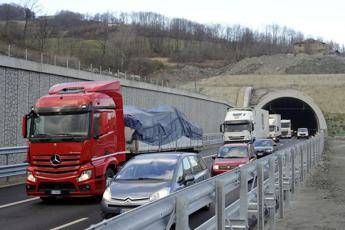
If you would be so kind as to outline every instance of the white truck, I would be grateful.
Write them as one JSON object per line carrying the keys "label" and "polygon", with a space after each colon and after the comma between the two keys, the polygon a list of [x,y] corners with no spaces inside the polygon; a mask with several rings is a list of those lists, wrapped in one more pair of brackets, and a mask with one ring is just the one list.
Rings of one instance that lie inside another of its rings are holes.
{"label": "white truck", "polygon": [[269,114],[269,137],[274,140],[274,141],[279,142],[279,140],[281,136],[281,115],[279,114]]}
{"label": "white truck", "polygon": [[281,137],[284,138],[290,138],[292,137],[291,120],[286,119],[282,119],[284,120],[281,120]]}
{"label": "white truck", "polygon": [[223,134],[224,143],[237,142],[252,142],[258,138],[268,138],[269,134],[268,111],[262,109],[244,108],[232,108],[227,111],[224,122],[221,126],[220,130]]}

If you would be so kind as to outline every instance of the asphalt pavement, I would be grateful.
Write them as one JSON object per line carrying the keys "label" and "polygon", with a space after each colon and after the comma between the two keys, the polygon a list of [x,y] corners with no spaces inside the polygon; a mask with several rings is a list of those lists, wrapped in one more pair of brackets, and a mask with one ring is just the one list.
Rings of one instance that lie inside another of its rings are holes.
{"label": "asphalt pavement", "polygon": [[[37,230],[44,229],[52,229],[56,230],[61,229],[84,229],[91,225],[102,221],[100,213],[100,204],[99,200],[91,198],[86,199],[84,198],[62,199],[50,204],[42,202],[39,198],[33,197],[28,197],[25,192],[25,184],[8,187],[0,188],[0,228],[5,229],[22,229],[29,230],[33,229]],[[190,226],[192,229],[198,226],[214,215],[214,208],[212,205],[209,210],[201,210],[195,213],[190,216]],[[218,146],[213,146],[208,149],[202,151],[198,154],[202,155],[209,166],[213,162],[211,157],[217,153]],[[280,149],[287,148],[299,141],[295,139],[282,139],[276,148]],[[233,200],[230,196],[227,200],[230,204]]]}

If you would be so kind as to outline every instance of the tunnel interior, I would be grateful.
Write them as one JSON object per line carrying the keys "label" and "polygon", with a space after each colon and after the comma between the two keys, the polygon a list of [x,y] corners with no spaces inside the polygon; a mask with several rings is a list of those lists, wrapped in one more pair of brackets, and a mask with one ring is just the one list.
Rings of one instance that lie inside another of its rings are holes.
{"label": "tunnel interior", "polygon": [[292,124],[292,128],[294,131],[301,127],[308,128],[310,135],[315,134],[318,130],[318,120],[316,115],[313,109],[305,102],[301,100],[294,98],[286,97],[275,99],[263,106],[263,109],[268,110],[270,114],[281,114],[281,119],[290,119]]}

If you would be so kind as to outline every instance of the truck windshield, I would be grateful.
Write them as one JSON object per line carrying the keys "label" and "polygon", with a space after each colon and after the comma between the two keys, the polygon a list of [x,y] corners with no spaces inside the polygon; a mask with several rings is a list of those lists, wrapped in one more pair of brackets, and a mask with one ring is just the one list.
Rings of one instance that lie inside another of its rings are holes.
{"label": "truck windshield", "polygon": [[30,130],[30,138],[57,139],[75,138],[85,138],[88,136],[89,126],[89,113],[74,113],[72,114],[40,114],[37,116],[33,117],[32,127]]}
{"label": "truck windshield", "polygon": [[283,122],[285,123],[281,123],[281,127],[284,128],[290,128],[290,123]]}
{"label": "truck windshield", "polygon": [[250,123],[245,123],[243,124],[225,124],[225,126],[224,131],[227,132],[240,132],[245,130],[250,131],[251,131],[251,128]]}
{"label": "truck windshield", "polygon": [[241,158],[248,157],[247,148],[246,146],[224,146],[220,148],[218,152],[218,157],[223,158]]}
{"label": "truck windshield", "polygon": [[269,127],[269,131],[273,132],[274,130],[275,132],[275,126],[274,125],[270,125]]}

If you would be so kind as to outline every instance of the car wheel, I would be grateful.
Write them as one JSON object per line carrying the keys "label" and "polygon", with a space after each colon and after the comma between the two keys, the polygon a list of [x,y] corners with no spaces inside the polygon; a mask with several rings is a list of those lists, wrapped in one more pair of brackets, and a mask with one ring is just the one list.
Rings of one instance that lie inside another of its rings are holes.
{"label": "car wheel", "polygon": [[111,168],[107,168],[105,175],[105,187],[109,187],[108,186],[110,183],[115,174],[114,170]]}
{"label": "car wheel", "polygon": [[104,219],[108,219],[116,215],[110,213],[104,212],[102,210],[101,215],[101,217]]}

